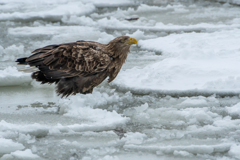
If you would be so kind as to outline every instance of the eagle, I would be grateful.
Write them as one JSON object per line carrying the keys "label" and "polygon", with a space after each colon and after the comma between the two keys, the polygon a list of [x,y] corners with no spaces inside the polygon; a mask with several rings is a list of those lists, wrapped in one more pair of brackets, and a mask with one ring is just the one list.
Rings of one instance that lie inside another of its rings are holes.
{"label": "eagle", "polygon": [[79,41],[54,45],[49,45],[42,48],[37,49],[33,51],[31,56],[17,59],[18,64],[28,65],[37,67],[39,70],[32,73],[31,77],[42,84],[48,83],[50,84],[54,83],[57,84],[56,88],[56,92],[63,97],[67,97],[70,95],[74,95],[78,93],[84,94],[93,93],[93,88],[97,86],[101,83],[108,77],[108,83],[112,82],[118,74],[122,66],[125,61],[130,50],[131,44],[137,44],[137,39],[127,36],[121,36],[112,40],[107,44],[102,44],[97,42],[91,41]]}

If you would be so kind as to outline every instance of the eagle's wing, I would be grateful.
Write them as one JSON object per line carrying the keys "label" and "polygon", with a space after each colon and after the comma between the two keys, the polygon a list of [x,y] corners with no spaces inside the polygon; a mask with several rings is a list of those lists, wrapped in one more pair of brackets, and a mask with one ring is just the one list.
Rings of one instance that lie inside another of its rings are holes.
{"label": "eagle's wing", "polygon": [[26,60],[30,66],[34,66],[38,67],[40,71],[42,71],[46,78],[51,79],[56,79],[72,77],[79,76],[90,76],[102,72],[107,68],[111,61],[111,57],[106,54],[106,50],[105,46],[101,44],[96,42],[86,41],[82,41],[78,42],[64,44],[47,46],[33,51],[34,54]]}

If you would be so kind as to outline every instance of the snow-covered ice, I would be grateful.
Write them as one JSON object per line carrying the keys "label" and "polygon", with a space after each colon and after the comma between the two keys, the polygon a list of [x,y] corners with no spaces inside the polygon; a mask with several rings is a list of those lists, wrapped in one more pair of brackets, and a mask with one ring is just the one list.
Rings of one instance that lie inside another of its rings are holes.
{"label": "snow-covered ice", "polygon": [[[174,1],[108,0],[45,0],[37,1],[1,0],[0,7],[0,160],[20,159],[39,160],[43,159],[82,160],[140,160],[175,159],[190,160],[208,159],[231,160],[240,159],[240,76],[239,72],[240,50],[240,9],[238,0],[222,0],[210,1],[202,0]],[[107,43],[114,38],[123,35],[132,36],[138,40],[138,45],[132,47],[127,60],[117,78],[109,85],[106,80],[99,86],[95,88],[92,94],[84,95],[79,94],[62,99],[55,94],[55,85],[42,85],[31,79],[31,74],[36,68],[18,65],[14,61],[18,58],[30,55],[33,50],[47,45],[85,40],[97,41],[101,43]]]}
{"label": "snow-covered ice", "polygon": [[119,75],[117,80],[112,83],[119,86],[123,85],[125,87],[140,89],[165,90],[169,91],[180,90],[182,91],[189,90],[213,91],[240,91],[240,74],[238,68],[239,68],[240,54],[240,49],[239,44],[240,40],[239,36],[240,32],[239,28],[231,30],[218,31],[211,33],[197,33],[173,34],[166,37],[162,37],[139,41],[139,47],[142,49],[152,50],[161,52],[164,59],[161,61],[154,63],[143,68],[137,68],[137,67],[129,69]]}
{"label": "snow-covered ice", "polygon": [[37,155],[33,154],[31,150],[29,149],[24,150],[26,151],[19,151],[11,152],[11,154],[6,154],[0,159],[5,160],[13,159],[24,160],[40,160],[41,158]]}
{"label": "snow-covered ice", "polygon": [[28,73],[19,72],[16,67],[10,66],[4,69],[5,70],[0,70],[0,86],[11,86],[27,84],[31,82],[32,81],[30,75],[32,74]]}

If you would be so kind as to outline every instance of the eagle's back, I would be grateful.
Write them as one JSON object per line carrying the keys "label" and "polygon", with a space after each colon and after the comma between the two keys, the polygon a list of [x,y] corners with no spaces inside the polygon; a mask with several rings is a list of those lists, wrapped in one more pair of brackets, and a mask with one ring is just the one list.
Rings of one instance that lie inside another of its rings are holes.
{"label": "eagle's back", "polygon": [[40,71],[32,73],[32,78],[43,83],[59,83],[57,90],[59,94],[66,96],[80,92],[81,93],[87,93],[92,92],[92,89],[99,84],[108,76],[107,69],[108,66],[111,62],[111,58],[107,52],[106,45],[95,42],[89,41],[81,41],[77,42],[69,43],[57,45],[51,45],[41,48],[35,50],[33,55],[27,58],[26,61],[30,66],[34,66],[38,67]]}

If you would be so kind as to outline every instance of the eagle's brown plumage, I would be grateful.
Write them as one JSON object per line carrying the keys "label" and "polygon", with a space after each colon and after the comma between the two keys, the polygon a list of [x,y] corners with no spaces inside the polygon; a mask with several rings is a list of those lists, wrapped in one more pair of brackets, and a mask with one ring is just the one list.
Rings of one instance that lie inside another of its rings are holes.
{"label": "eagle's brown plumage", "polygon": [[43,84],[46,83],[57,83],[57,93],[63,97],[68,96],[72,94],[81,93],[83,94],[92,93],[94,87],[98,85],[105,79],[109,76],[108,82],[113,81],[116,77],[120,70],[127,57],[131,44],[137,44],[137,40],[133,38],[126,36],[122,36],[114,39],[107,44],[101,44],[96,42],[90,41],[79,41],[71,43],[62,44],[58,45],[50,45],[42,48],[36,49],[30,57],[22,58],[17,60],[18,64],[28,64],[31,66],[35,66],[39,68],[39,71],[33,73],[31,78],[35,79]]}

